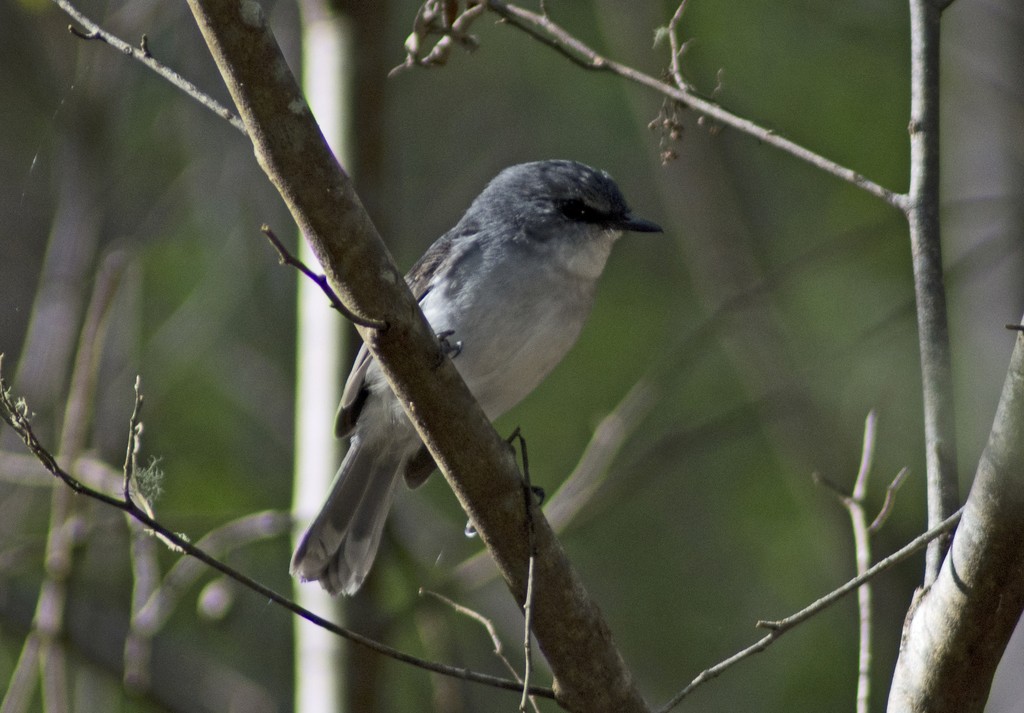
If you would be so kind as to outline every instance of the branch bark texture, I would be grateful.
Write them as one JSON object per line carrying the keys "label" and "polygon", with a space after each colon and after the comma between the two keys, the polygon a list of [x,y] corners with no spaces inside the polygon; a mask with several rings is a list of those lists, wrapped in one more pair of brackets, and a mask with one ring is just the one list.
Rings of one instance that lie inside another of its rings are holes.
{"label": "branch bark texture", "polygon": [[[940,242],[939,195],[939,69],[940,11],[933,0],[910,0],[912,97],[910,122],[911,178],[906,208],[912,252],[923,390],[929,527],[942,521],[959,507],[950,347]],[[930,584],[937,575],[949,541],[941,538],[930,545],[926,557],[925,585]]]}
{"label": "branch bark texture", "polygon": [[1024,608],[1024,438],[1024,335],[1018,334],[995,420],[960,523],[936,581],[920,593],[908,616],[889,700],[889,713],[980,713],[984,709],[995,670]]}
{"label": "branch bark texture", "polygon": [[[353,189],[349,179],[330,152],[256,2],[252,0],[189,0],[190,6],[251,137],[259,163],[279,191],[343,301],[357,315],[379,321],[381,328],[359,326],[360,332],[492,554],[517,602],[524,603],[530,550],[522,485],[512,452],[495,431],[441,349]],[[561,705],[572,711],[644,711],[648,710],[614,644],[608,628],[538,509],[533,513],[536,553],[533,623],[537,639],[556,677],[555,686]]]}

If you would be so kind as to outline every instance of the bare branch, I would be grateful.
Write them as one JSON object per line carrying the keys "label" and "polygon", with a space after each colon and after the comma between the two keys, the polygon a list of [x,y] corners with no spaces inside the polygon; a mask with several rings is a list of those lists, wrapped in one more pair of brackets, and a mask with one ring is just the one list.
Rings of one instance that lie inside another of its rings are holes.
{"label": "bare branch", "polygon": [[869,533],[873,534],[879,530],[887,520],[894,506],[896,494],[909,473],[909,469],[905,467],[900,470],[887,487],[885,497],[883,504],[875,518],[869,527]]}
{"label": "bare branch", "polygon": [[673,86],[635,69],[603,57],[546,16],[500,0],[487,0],[487,8],[504,19],[508,23],[558,52],[582,68],[608,72],[647,87],[716,121],[753,137],[759,141],[787,153],[861,189],[901,210],[906,210],[906,196],[890,190],[854,171],[824,157],[749,120],[736,116],[718,105],[699,96],[688,88]]}
{"label": "bare branch", "polygon": [[140,420],[143,397],[140,389],[141,385],[141,378],[137,375],[134,386],[135,398],[134,407],[129,422],[129,431],[125,462],[123,468],[123,478],[122,495],[126,502],[134,500],[132,493],[136,475],[138,455],[141,448],[141,441],[142,425]]}
{"label": "bare branch", "polygon": [[[402,64],[395,67],[389,72],[389,77],[403,70],[418,66],[425,67],[446,65],[455,43],[472,52],[478,45],[478,40],[467,32],[472,23],[485,9],[483,3],[468,2],[466,9],[453,18],[450,12],[451,4],[426,1],[421,5],[414,21],[413,31],[405,40],[406,59]],[[441,37],[427,54],[423,54],[424,42],[432,35]]]}
{"label": "bare branch", "polygon": [[[554,50],[573,63],[584,69],[608,72],[647,87],[720,123],[742,132],[808,163],[877,197],[900,210],[906,210],[906,195],[890,190],[854,171],[826,158],[751,121],[737,116],[695,93],[683,79],[678,64],[678,58],[683,49],[674,39],[674,30],[684,10],[685,1],[677,8],[669,27],[671,53],[670,72],[676,87],[633,68],[605,58],[552,20],[543,10],[539,13],[499,0],[482,0],[481,5],[472,5],[459,17],[466,22],[459,26],[462,33],[467,32],[469,23],[477,17],[476,8],[484,6],[509,24]],[[432,66],[445,61],[430,62],[420,59],[422,39],[431,34],[438,34],[441,30],[424,28],[416,24],[407,44],[409,59],[395,70],[411,66]],[[445,36],[437,45],[445,45],[439,54],[446,60],[451,48],[450,36]],[[413,39],[417,40],[411,49],[409,44]]]}
{"label": "bare branch", "polygon": [[[458,603],[439,593],[421,588],[419,592],[420,596],[429,596],[449,606],[455,611],[476,621],[484,627],[488,634],[492,643],[494,653],[514,678],[522,684],[523,679],[504,653],[504,648],[494,623],[488,618],[476,611]],[[539,713],[539,709],[531,696],[530,701],[535,712]]]}
{"label": "bare branch", "polygon": [[302,261],[290,253],[269,226],[263,225],[260,230],[267,238],[278,253],[281,264],[293,266],[308,278],[322,290],[330,302],[332,307],[353,323],[371,329],[387,329],[386,322],[356,315],[344,305],[331,287],[325,275],[315,273]]}
{"label": "bare branch", "polygon": [[[435,673],[517,692],[522,689],[519,682],[425,660],[412,656],[333,623],[304,608],[268,587],[234,569],[191,542],[184,536],[169,529],[133,503],[89,487],[61,468],[52,454],[37,439],[25,411],[12,400],[9,387],[0,372],[0,416],[22,439],[28,448],[51,474],[63,481],[73,491],[126,513],[150,530],[190,557],[194,558],[287,610],[339,636],[377,652],[403,662]],[[531,695],[554,699],[554,691],[549,688],[531,686]]]}
{"label": "bare branch", "polygon": [[[864,503],[874,452],[877,420],[875,412],[871,410],[865,420],[861,460],[851,495],[844,495],[829,483],[829,487],[850,515],[854,542],[856,572],[859,577],[869,570],[871,558],[869,536],[870,530],[866,522]],[[871,646],[872,594],[870,584],[866,583],[857,589],[858,599],[859,645],[856,713],[868,713],[870,698],[870,668],[872,651]]]}
{"label": "bare branch", "polygon": [[804,621],[811,618],[882,572],[906,560],[927,546],[929,542],[953,530],[959,522],[962,510],[958,512],[943,522],[912,540],[902,548],[879,562],[860,575],[796,613],[782,620],[757,622],[758,627],[769,629],[770,633],[750,646],[717,664],[703,671],[685,687],[672,697],[657,713],[667,713],[700,685],[718,676],[727,669],[742,660],[765,650],[785,633]]}
{"label": "bare branch", "polygon": [[529,556],[525,600],[523,604],[524,622],[524,658],[523,691],[519,708],[521,713],[525,713],[528,696],[529,683],[532,672],[532,655],[531,638],[534,590],[535,564],[537,555],[534,516],[534,490],[531,482],[527,446],[526,441],[518,427],[509,439],[510,442],[518,440],[522,462],[523,486],[526,532],[529,550]]}
{"label": "bare branch", "polygon": [[[523,534],[522,482],[507,444],[499,437],[445,353],[379,238],[350,181],[326,144],[257,4],[214,0],[188,0],[191,9],[252,138],[258,161],[278,190],[323,267],[333,289],[352,310],[388,323],[386,331],[357,327],[367,347],[497,563],[514,598],[522,605],[525,599],[530,550]],[[591,599],[560,544],[541,514],[534,520],[536,539],[535,580],[544,584],[533,596],[534,634],[556,677],[559,703],[570,710],[646,711],[646,705],[596,603]]]}
{"label": "bare branch", "polygon": [[238,116],[174,71],[154,58],[149,51],[147,35],[143,35],[140,45],[136,47],[106,31],[83,14],[68,0],[53,0],[55,4],[86,30],[81,30],[72,25],[68,27],[69,32],[80,39],[100,41],[116,49],[126,56],[130,57],[142,63],[202,105],[230,123],[235,128],[245,135],[246,129]]}
{"label": "bare branch", "polygon": [[[958,507],[959,499],[951,358],[940,240],[939,199],[940,182],[939,167],[939,60],[940,11],[933,0],[910,0],[911,37],[911,117],[909,126],[911,177],[906,206],[911,240],[924,406],[926,471],[928,499],[928,522],[932,526],[946,517]],[[927,552],[924,586],[930,585],[937,576],[949,544],[949,537],[932,542]]]}
{"label": "bare branch", "polygon": [[682,18],[688,0],[682,0],[671,18],[667,27],[667,32],[670,45],[670,72],[675,83],[678,88],[686,90],[690,89],[689,84],[683,78],[681,67],[681,58],[686,46],[679,43],[677,30]]}
{"label": "bare branch", "polygon": [[906,713],[982,713],[995,672],[1024,607],[1024,471],[1024,333],[1018,334],[989,438],[978,465],[963,516],[936,580],[927,588],[919,589],[904,626],[903,639],[892,683],[888,711]]}

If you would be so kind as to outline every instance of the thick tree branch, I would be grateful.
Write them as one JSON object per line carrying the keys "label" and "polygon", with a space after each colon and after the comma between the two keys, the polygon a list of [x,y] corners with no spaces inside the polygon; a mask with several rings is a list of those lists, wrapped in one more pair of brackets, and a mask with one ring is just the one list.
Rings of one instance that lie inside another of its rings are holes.
{"label": "thick tree branch", "polygon": [[980,461],[960,524],[936,581],[917,595],[909,613],[887,708],[894,713],[979,713],[984,709],[995,670],[1024,608],[1024,438],[1024,334],[1019,333],[988,442]]}
{"label": "thick tree branch", "polygon": [[[386,322],[387,329],[358,329],[491,552],[520,606],[525,601],[528,562],[530,555],[520,478],[508,445],[497,434],[440,348],[344,173],[328,149],[256,3],[249,0],[190,0],[189,4],[254,143],[258,161],[278,189],[325,270],[334,289],[354,313]],[[543,517],[535,517],[536,555],[533,617],[537,639],[555,675],[559,703],[573,711],[646,711],[646,706],[614,644],[608,628]]]}

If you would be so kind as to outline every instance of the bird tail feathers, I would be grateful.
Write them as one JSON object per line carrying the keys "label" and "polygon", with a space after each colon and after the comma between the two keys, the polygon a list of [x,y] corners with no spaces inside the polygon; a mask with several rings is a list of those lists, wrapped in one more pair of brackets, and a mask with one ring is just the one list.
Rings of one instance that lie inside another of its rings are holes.
{"label": "bird tail feathers", "polygon": [[291,572],[305,581],[319,581],[322,587],[332,594],[354,594],[362,584],[371,567],[380,543],[384,526],[393,497],[403,456],[389,448],[369,447],[355,437],[331,487],[330,493],[319,513],[303,535],[292,559]]}

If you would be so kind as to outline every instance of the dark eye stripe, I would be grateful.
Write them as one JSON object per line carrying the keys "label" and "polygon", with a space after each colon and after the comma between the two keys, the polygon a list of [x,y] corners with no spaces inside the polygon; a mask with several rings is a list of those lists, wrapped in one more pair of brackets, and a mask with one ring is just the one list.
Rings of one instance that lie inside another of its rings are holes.
{"label": "dark eye stripe", "polygon": [[559,202],[558,208],[563,216],[570,220],[589,223],[602,223],[608,221],[608,215],[588,205],[580,199],[570,199]]}

